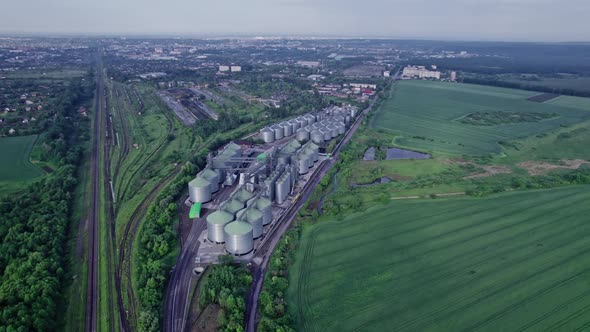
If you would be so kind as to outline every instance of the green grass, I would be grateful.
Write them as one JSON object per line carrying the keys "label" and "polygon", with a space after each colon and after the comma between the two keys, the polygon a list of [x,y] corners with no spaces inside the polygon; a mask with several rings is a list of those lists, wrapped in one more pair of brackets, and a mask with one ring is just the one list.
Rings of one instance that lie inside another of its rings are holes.
{"label": "green grass", "polygon": [[30,154],[37,137],[35,134],[30,136],[10,137],[4,137],[0,138],[0,194],[3,194],[21,189],[29,183],[45,174],[42,170],[31,163],[29,159]]}
{"label": "green grass", "polygon": [[406,331],[510,331],[521,330],[537,331],[545,329],[569,331],[588,326],[590,310],[590,269],[587,264],[590,259],[590,224],[586,221],[590,208],[590,186],[575,186],[551,190],[507,193],[483,199],[465,198],[397,201],[346,217],[342,221],[328,220],[305,227],[294,266],[291,270],[288,296],[290,312],[297,318],[298,330],[333,331],[387,331],[392,329]]}
{"label": "green grass", "polygon": [[[384,130],[399,136],[395,141],[397,145],[414,149],[451,154],[480,155],[497,154],[502,152],[500,141],[522,139],[557,129],[561,126],[569,126],[590,119],[590,99],[567,97],[562,97],[547,103],[536,103],[525,100],[536,93],[528,91],[473,85],[426,81],[402,81],[395,86],[395,92],[378,109],[371,123],[373,128]],[[493,112],[495,111],[559,114],[557,117],[532,123],[514,123],[489,126],[477,126],[461,123],[460,119],[469,114],[477,112]]]}

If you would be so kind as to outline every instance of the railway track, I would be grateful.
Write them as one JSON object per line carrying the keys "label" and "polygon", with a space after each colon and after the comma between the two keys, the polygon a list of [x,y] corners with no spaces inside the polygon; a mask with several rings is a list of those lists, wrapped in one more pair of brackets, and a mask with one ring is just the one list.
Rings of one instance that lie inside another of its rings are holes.
{"label": "railway track", "polygon": [[[137,321],[137,311],[135,305],[135,295],[133,291],[132,282],[131,269],[130,264],[132,248],[140,223],[144,219],[149,207],[154,202],[159,192],[182,170],[179,164],[165,177],[158,182],[136,208],[126,225],[123,234],[119,247],[119,251],[117,268],[115,280],[116,280],[117,295],[119,308],[119,317],[123,331],[131,331],[130,316],[133,321]],[[166,145],[166,139],[163,139],[161,143],[152,151],[142,163],[130,176],[132,178],[150,162],[154,156],[162,150]],[[173,133],[174,129],[172,121],[164,111],[163,113],[168,122],[168,134]],[[126,285],[126,292],[128,307],[128,311],[125,310],[123,299],[123,284],[124,280]],[[144,104],[136,93],[140,107],[138,113],[143,110]],[[123,193],[122,197],[127,196],[127,186]],[[137,192],[136,190],[132,195]]]}
{"label": "railway track", "polygon": [[102,72],[99,58],[99,64],[96,77],[96,82],[93,133],[93,137],[91,161],[91,190],[89,218],[90,224],[88,228],[89,232],[88,237],[88,263],[87,286],[86,296],[87,298],[85,314],[85,331],[90,332],[97,331],[98,290],[98,240],[99,208],[100,186],[99,181],[100,143],[103,130],[101,124],[101,110],[102,76]]}
{"label": "railway track", "polygon": [[[114,206],[114,194],[112,184],[112,179],[110,174],[111,156],[115,148],[115,129],[112,122],[112,114],[109,110],[108,88],[104,88],[104,117],[106,132],[112,135],[106,137],[103,153],[103,168],[104,174],[105,200],[107,215],[107,236],[106,240],[107,246],[107,272],[108,280],[107,284],[108,288],[108,301],[109,315],[108,319],[109,323],[110,331],[115,331],[115,313],[113,303],[113,276],[112,272],[113,266],[113,253],[116,252],[116,238]],[[107,144],[110,142],[114,144]]]}

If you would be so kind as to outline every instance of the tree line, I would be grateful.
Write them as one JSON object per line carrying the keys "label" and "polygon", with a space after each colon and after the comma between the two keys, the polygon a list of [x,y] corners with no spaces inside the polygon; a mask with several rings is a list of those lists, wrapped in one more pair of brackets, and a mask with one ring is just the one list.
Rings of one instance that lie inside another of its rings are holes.
{"label": "tree line", "polygon": [[82,149],[80,145],[84,142],[83,132],[88,131],[88,122],[84,121],[76,112],[76,106],[89,101],[93,97],[94,81],[90,75],[84,80],[78,79],[71,82],[56,107],[55,120],[49,129],[40,138],[46,150],[44,156],[58,166],[54,173],[29,186],[20,193],[0,199],[0,214],[2,222],[0,226],[0,331],[51,331],[57,329],[56,322],[59,309],[57,303],[62,294],[66,279],[67,261],[66,245],[68,238],[74,191],[77,184],[77,170],[82,158]]}

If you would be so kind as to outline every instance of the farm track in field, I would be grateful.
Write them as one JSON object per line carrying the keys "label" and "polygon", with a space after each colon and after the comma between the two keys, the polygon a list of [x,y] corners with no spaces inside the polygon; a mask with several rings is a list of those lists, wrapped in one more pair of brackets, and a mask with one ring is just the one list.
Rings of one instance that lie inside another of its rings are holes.
{"label": "farm track in field", "polygon": [[[520,199],[498,201],[504,207],[494,217],[495,204],[482,204],[479,209],[469,205],[458,214],[454,199],[436,212],[421,212],[413,219],[400,210],[400,221],[381,225],[374,239],[369,233],[361,234],[338,223],[321,224],[305,233],[296,286],[297,307],[300,327],[307,331],[325,330],[326,326],[317,323],[323,308],[329,308],[330,312],[348,312],[351,304],[343,299],[331,304],[327,296],[337,285],[329,277],[336,267],[348,266],[338,273],[347,274],[353,264],[357,272],[372,268],[370,260],[362,257],[386,247],[387,252],[406,252],[411,255],[385,255],[378,265],[380,271],[395,271],[392,281],[395,289],[376,301],[355,304],[354,314],[339,320],[336,326],[345,326],[354,330],[374,329],[385,321],[395,321],[395,330],[425,331],[441,325],[450,317],[461,317],[466,310],[477,314],[476,318],[454,330],[465,331],[495,326],[507,316],[543,302],[542,299],[559,294],[566,288],[570,296],[562,299],[552,307],[546,307],[533,319],[515,323],[520,330],[550,326],[562,326],[588,312],[590,306],[583,306],[590,298],[590,291],[573,292],[590,272],[581,262],[590,256],[590,227],[580,216],[590,212],[583,203],[589,198],[574,190],[558,191],[554,194],[549,193],[523,203]],[[537,285],[508,303],[500,300],[532,284]],[[490,301],[496,304],[495,309],[475,311],[471,308],[485,308]],[[533,203],[536,209],[525,213],[524,207]],[[559,218],[543,218],[559,210]],[[557,314],[571,318],[554,322]],[[347,253],[339,253],[338,247],[347,247]],[[351,245],[328,245],[342,241]],[[371,218],[379,218],[380,214],[373,212]],[[427,201],[425,207],[435,204]],[[427,259],[423,265],[414,265]],[[399,307],[399,301],[404,301],[404,305]],[[368,224],[364,229],[375,227]]]}

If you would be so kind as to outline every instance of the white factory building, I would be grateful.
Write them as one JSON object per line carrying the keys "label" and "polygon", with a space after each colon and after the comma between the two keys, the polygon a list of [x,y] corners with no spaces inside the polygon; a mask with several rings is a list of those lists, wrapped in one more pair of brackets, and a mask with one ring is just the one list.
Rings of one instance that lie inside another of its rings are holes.
{"label": "white factory building", "polygon": [[441,75],[440,71],[432,71],[427,69],[423,66],[408,66],[403,69],[402,77],[405,78],[418,78],[422,79],[427,78],[436,79],[440,79]]}

